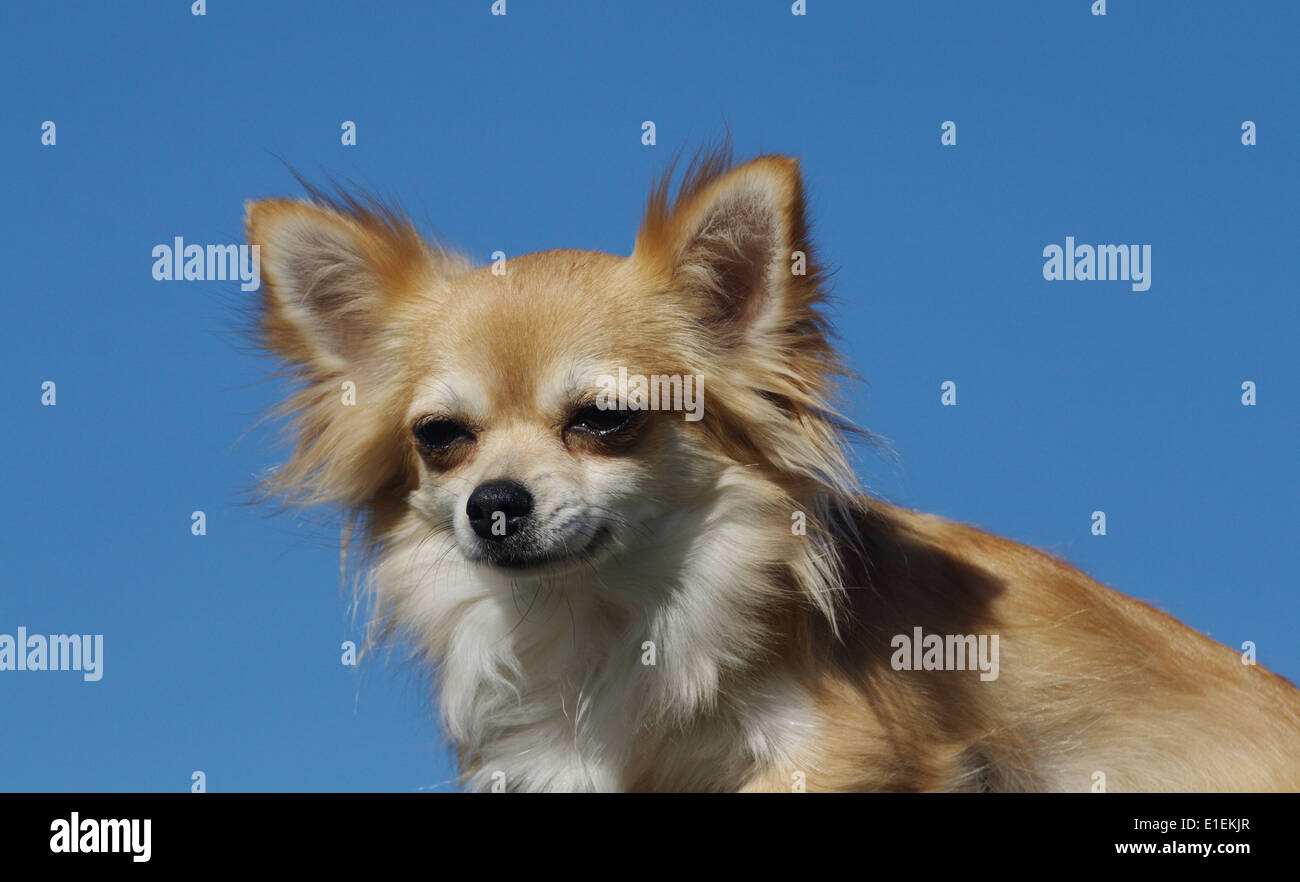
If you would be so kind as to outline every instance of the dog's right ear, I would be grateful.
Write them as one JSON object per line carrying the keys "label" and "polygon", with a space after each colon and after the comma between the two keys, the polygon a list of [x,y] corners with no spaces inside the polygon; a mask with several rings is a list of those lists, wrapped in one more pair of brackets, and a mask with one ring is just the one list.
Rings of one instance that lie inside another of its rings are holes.
{"label": "dog's right ear", "polygon": [[268,200],[248,204],[246,226],[249,243],[257,247],[261,274],[260,343],[285,361],[288,375],[301,382],[278,410],[291,419],[287,427],[295,446],[288,460],[264,481],[264,494],[303,504],[334,504],[356,513],[372,503],[384,489],[409,479],[402,443],[408,437],[401,416],[403,350],[413,311],[403,307],[441,296],[447,276],[469,265],[465,260],[426,242],[401,214],[376,202],[343,195],[333,199],[314,194],[314,201]]}
{"label": "dog's right ear", "polygon": [[287,360],[312,373],[336,374],[356,367],[393,342],[387,323],[398,301],[430,288],[444,255],[427,243],[401,215],[382,206],[350,199],[339,205],[274,199],[247,203],[246,229],[250,244],[259,246],[263,289],[262,325],[265,345]]}

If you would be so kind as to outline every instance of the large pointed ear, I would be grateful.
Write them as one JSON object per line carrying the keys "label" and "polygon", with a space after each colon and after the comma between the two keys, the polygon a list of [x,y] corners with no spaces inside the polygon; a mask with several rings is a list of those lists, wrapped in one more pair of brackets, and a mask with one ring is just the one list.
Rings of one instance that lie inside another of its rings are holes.
{"label": "large pointed ear", "polygon": [[698,298],[706,319],[723,341],[733,344],[784,333],[807,317],[806,312],[820,299],[818,269],[813,265],[804,212],[802,183],[797,161],[785,156],[764,156],[728,171],[726,147],[696,158],[687,171],[675,204],[669,207],[666,178],[652,193],[643,225],[638,235],[633,257],[671,279],[672,286]]}
{"label": "large pointed ear", "polygon": [[300,382],[278,411],[292,419],[286,427],[295,444],[291,457],[264,481],[264,495],[310,504],[336,504],[356,513],[382,497],[382,488],[397,486],[409,478],[401,444],[402,355],[407,327],[418,322],[425,304],[435,305],[448,277],[469,263],[425,241],[397,210],[345,195],[332,199],[313,192],[313,201],[267,200],[248,204],[246,226],[250,244],[257,246],[263,285],[259,315],[259,344],[284,360],[287,374]]}
{"label": "large pointed ear", "polygon": [[781,156],[764,156],[730,170],[726,145],[697,157],[687,171],[677,197],[670,206],[666,178],[653,190],[630,263],[655,284],[666,287],[707,333],[691,336],[691,369],[706,374],[710,390],[706,418],[699,424],[739,461],[767,461],[783,474],[804,476],[813,485],[851,494],[857,485],[842,442],[843,422],[833,410],[836,381],[847,373],[829,341],[827,322],[819,309],[824,301],[822,272],[815,261],[805,219],[803,188],[797,160]]}
{"label": "large pointed ear", "polygon": [[262,327],[266,346],[310,373],[336,373],[355,367],[384,348],[386,323],[396,304],[433,281],[444,255],[428,245],[402,215],[377,203],[348,199],[344,204],[269,199],[247,204],[246,229],[250,244],[259,246],[263,286]]}

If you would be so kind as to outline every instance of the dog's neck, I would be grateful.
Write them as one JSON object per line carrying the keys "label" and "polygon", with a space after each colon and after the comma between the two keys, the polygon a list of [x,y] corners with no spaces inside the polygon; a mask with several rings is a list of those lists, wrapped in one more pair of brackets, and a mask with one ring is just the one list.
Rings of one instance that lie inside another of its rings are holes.
{"label": "dog's neck", "polygon": [[[445,730],[457,744],[471,789],[615,790],[653,783],[685,790],[735,786],[795,735],[804,697],[781,670],[772,622],[797,602],[806,608],[790,564],[818,569],[816,546],[792,531],[790,510],[760,484],[739,481],[704,507],[681,509],[659,520],[639,541],[590,568],[578,568],[562,576],[527,580],[467,563],[446,564],[448,549],[436,547],[416,522],[405,525],[383,551],[374,583],[378,601],[400,621],[415,623],[412,635],[421,653],[435,665]],[[689,737],[698,763],[682,763],[679,748],[672,763],[653,760],[667,739]]]}

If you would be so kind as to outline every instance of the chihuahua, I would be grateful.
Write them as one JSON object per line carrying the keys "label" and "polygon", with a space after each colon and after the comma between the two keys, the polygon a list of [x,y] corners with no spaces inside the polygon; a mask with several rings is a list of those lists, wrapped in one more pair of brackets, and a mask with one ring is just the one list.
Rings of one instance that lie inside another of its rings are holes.
{"label": "chihuahua", "polygon": [[853,430],[835,409],[835,388],[849,375],[827,336],[825,274],[813,255],[797,161],[769,154],[733,168],[727,146],[698,154],[673,194],[670,172],[654,186],[630,257],[557,249],[480,266],[421,236],[401,212],[374,198],[309,189],[309,200],[262,200],[247,205],[247,238],[262,250],[258,337],[297,383],[284,406],[293,449],[265,490],[288,503],[324,506],[345,515],[345,547],[359,550],[371,612],[369,642],[401,638],[434,673],[441,715],[468,789],[535,791],[1300,791],[1300,692],[1286,680],[1143,603],[1107,589],[1051,555],[867,495],[848,462]]}

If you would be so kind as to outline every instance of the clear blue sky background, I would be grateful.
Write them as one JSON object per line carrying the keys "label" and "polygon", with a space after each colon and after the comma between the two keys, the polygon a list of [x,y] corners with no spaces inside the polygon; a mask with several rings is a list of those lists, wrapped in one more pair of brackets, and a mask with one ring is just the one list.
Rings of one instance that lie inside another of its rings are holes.
{"label": "clear blue sky background", "polygon": [[[862,472],[886,496],[1044,547],[1233,646],[1254,640],[1265,665],[1300,678],[1297,516],[1297,9],[1293,2],[1111,2],[1106,18],[1091,17],[1088,2],[808,2],[808,17],[792,17],[788,2],[510,2],[507,18],[489,16],[489,1],[399,3],[210,1],[203,19],[177,3],[6,3],[0,32],[0,146],[5,198],[0,456],[5,464],[0,632],[104,633],[105,677],[95,684],[69,673],[0,673],[0,790],[183,790],[202,769],[212,790],[446,790],[453,774],[420,672],[397,656],[352,669],[339,664],[341,642],[361,635],[339,593],[336,533],[317,520],[240,506],[255,473],[278,460],[272,430],[256,423],[282,390],[234,333],[243,296],[231,282],[154,282],[150,250],[159,242],[238,243],[244,199],[301,193],[277,155],[316,180],[338,173],[400,198],[417,219],[480,258],[564,246],[628,253],[649,181],[672,157],[731,130],[741,159],[765,150],[801,156],[822,257],[836,267],[837,324],[850,362],[871,383],[849,392],[849,414],[892,440],[899,464],[863,452]],[[1143,294],[1120,282],[1044,282],[1041,249],[1070,235],[1080,242],[1151,244],[1154,284]],[[958,382],[958,407],[939,406],[941,381]],[[58,382],[57,407],[40,406],[41,381]],[[957,121],[958,146],[940,146],[941,121]],[[358,147],[340,145],[341,121],[358,123]],[[207,511],[208,535],[191,536],[190,512]],[[641,146],[640,123],[655,120],[659,146]],[[40,145],[41,121],[57,122],[57,147]],[[1089,534],[1094,509],[1108,513],[1108,536]],[[1259,146],[1241,145],[1240,124],[1257,122]],[[1258,383],[1258,406],[1240,405],[1244,380]]]}

